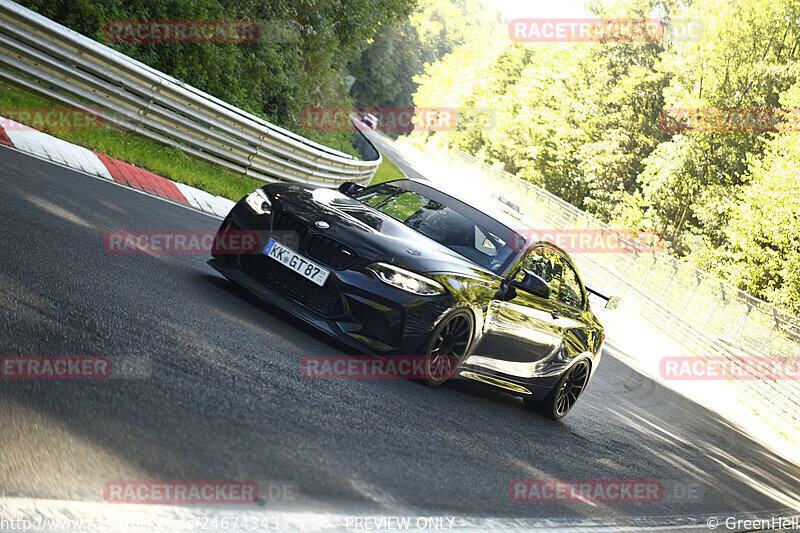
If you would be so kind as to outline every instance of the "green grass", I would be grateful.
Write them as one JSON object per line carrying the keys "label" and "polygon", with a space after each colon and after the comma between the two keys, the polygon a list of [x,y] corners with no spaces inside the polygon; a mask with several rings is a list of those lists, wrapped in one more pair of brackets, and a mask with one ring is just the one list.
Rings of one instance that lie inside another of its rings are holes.
{"label": "green grass", "polygon": [[353,131],[335,131],[331,132],[325,131],[318,131],[302,129],[292,131],[308,139],[333,149],[350,155],[358,159],[361,158],[353,144]]}
{"label": "green grass", "polygon": [[396,179],[404,179],[405,177],[396,165],[384,156],[383,160],[375,174],[370,184],[371,185],[377,184]]}
{"label": "green grass", "polygon": [[[50,135],[87,148],[147,170],[175,181],[199,188],[207,192],[236,201],[265,182],[254,178],[250,178],[231,172],[209,163],[197,160],[176,148],[166,146],[138,135],[123,132],[105,126],[96,130],[66,131],[46,131]],[[0,84],[0,115],[5,108],[42,108],[65,107],[64,105],[5,84]],[[342,134],[335,138],[319,135],[317,141],[333,141],[337,149],[347,149]],[[351,146],[347,153],[356,154]]]}

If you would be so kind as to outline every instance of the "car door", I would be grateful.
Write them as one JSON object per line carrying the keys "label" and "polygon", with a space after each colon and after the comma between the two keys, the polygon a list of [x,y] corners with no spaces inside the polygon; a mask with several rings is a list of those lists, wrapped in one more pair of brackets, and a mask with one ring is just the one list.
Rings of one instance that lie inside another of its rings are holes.
{"label": "car door", "polygon": [[[562,347],[564,333],[562,326],[567,321],[572,322],[572,312],[565,309],[555,298],[546,299],[538,297],[516,288],[516,296],[511,300],[496,299],[489,303],[482,339],[474,353],[480,356],[516,362],[532,362],[547,358]],[[511,278],[521,280],[525,269],[539,276],[547,282],[550,287],[552,295],[560,295],[561,289],[563,266],[560,255],[556,250],[541,244],[533,247],[528,251]]]}
{"label": "car door", "polygon": [[575,268],[565,255],[553,249],[555,254],[553,259],[559,264],[560,280],[558,290],[551,293],[556,318],[555,322],[561,333],[563,342],[570,358],[587,351],[591,351],[597,326],[587,305],[587,294]]}

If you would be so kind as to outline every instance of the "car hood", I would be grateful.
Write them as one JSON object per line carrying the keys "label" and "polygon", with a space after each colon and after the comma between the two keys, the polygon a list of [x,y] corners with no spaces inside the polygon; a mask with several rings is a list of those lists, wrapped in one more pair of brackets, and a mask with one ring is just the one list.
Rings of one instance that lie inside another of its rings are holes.
{"label": "car hood", "polygon": [[[336,190],[324,188],[314,188],[302,185],[272,184],[263,188],[276,199],[280,207],[302,219],[315,231],[326,235],[356,249],[359,254],[408,268],[415,271],[428,273],[445,272],[485,276],[493,273],[393,218]],[[329,228],[321,229],[314,226],[317,221],[329,224]]]}

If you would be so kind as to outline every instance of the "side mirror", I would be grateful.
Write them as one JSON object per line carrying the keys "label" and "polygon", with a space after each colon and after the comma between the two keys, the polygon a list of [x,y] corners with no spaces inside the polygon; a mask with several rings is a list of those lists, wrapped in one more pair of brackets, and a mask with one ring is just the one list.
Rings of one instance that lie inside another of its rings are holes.
{"label": "side mirror", "polygon": [[532,295],[545,299],[550,299],[550,289],[548,284],[540,277],[527,270],[523,270],[524,274],[524,278],[521,280],[513,280],[509,283],[511,287],[522,290]]}
{"label": "side mirror", "polygon": [[345,182],[340,184],[338,188],[339,192],[345,195],[349,196],[364,189],[364,187],[357,184],[353,182]]}

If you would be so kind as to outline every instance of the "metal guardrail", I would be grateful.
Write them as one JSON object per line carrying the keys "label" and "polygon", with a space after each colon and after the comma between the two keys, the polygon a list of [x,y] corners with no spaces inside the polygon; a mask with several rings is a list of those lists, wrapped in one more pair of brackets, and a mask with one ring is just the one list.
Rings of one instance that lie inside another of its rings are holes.
{"label": "metal guardrail", "polygon": [[[646,248],[623,231],[617,230],[617,239],[634,253],[573,253],[572,256],[583,275],[632,304],[631,308],[702,358],[721,358],[751,374],[753,379],[731,378],[760,410],[772,413],[770,420],[786,425],[775,429],[800,436],[800,381],[796,379],[765,379],[749,368],[754,360],[800,364],[800,319],[782,313],[772,305],[740,290],[665,253]],[[425,154],[448,166],[453,174],[476,182],[518,205],[522,214],[541,225],[541,230],[574,229],[595,229],[613,233],[615,229],[548,192],[509,173],[491,166],[461,151],[448,154]]]}
{"label": "metal guardrail", "polygon": [[56,23],[9,0],[0,0],[0,79],[70,106],[103,111],[103,123],[179,149],[197,158],[223,167],[233,172],[266,181],[284,180],[331,187],[346,181],[367,184],[382,160],[361,161],[283,129],[147,66],[123,54]]}

